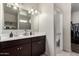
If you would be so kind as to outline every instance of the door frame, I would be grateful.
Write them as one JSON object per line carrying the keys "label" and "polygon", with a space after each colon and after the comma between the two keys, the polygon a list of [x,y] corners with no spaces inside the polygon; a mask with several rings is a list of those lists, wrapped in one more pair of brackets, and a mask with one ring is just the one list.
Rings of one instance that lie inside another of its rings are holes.
{"label": "door frame", "polygon": [[61,33],[60,40],[61,38],[60,43],[60,49],[63,50],[64,49],[63,46],[63,41],[64,43],[63,36],[63,14],[60,14],[60,25],[61,29],[60,27],[61,31]]}
{"label": "door frame", "polygon": [[[61,31],[61,36],[60,45],[60,49],[63,50],[65,48],[63,47],[64,43],[63,32],[64,32],[63,29],[64,31],[63,26],[63,21],[64,17],[62,16],[64,16],[62,10],[56,7],[55,7],[54,11],[55,9],[54,18],[55,16],[56,11],[58,13],[60,13],[60,17],[61,23],[60,21]],[[55,51],[56,49],[56,39],[54,35],[55,47]],[[54,25],[54,33],[55,31],[55,23]],[[54,19],[54,24],[55,22],[55,17]],[[55,33],[54,34],[55,36]]]}

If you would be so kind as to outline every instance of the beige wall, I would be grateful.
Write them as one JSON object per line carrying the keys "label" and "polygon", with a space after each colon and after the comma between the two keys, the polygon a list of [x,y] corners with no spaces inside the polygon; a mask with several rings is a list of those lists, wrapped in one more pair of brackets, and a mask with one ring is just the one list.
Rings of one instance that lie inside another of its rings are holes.
{"label": "beige wall", "polygon": [[45,32],[47,36],[46,43],[46,54],[50,56],[51,56],[55,55],[54,42],[54,4],[52,4],[46,3],[48,4],[42,3],[44,4],[40,4],[39,7],[39,8],[41,12],[39,16],[39,32]]}
{"label": "beige wall", "polygon": [[39,32],[39,14],[37,15],[35,15],[31,17],[31,28],[33,32]]}
{"label": "beige wall", "polygon": [[0,3],[0,33],[2,33],[3,23],[3,5],[4,4]]}
{"label": "beige wall", "polygon": [[69,51],[71,51],[71,32],[70,28],[71,24],[70,25],[71,19],[71,4],[69,3],[56,3],[55,6],[56,7],[60,9],[61,9],[61,10],[63,13],[64,18],[63,21],[64,24],[63,25],[64,33],[63,31],[64,39],[64,50]]}

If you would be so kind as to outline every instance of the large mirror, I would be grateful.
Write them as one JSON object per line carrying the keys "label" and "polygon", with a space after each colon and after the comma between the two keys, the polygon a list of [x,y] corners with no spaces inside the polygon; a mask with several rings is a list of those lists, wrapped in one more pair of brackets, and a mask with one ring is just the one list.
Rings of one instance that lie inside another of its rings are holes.
{"label": "large mirror", "polygon": [[19,12],[19,17],[18,15],[19,23],[19,29],[31,29],[31,16],[32,16],[29,12],[28,14],[28,10],[20,9]]}
{"label": "large mirror", "polygon": [[28,11],[28,10],[23,9],[16,6],[15,4],[11,3],[5,3],[3,4],[4,16],[4,27],[2,28],[7,29],[11,29],[9,30],[14,29],[31,29],[31,16],[32,16]]}
{"label": "large mirror", "polygon": [[5,3],[3,5],[4,10],[3,8],[4,12],[4,29],[17,29],[18,28],[17,23],[18,25],[18,15],[19,9],[18,8],[16,9],[13,5]]}

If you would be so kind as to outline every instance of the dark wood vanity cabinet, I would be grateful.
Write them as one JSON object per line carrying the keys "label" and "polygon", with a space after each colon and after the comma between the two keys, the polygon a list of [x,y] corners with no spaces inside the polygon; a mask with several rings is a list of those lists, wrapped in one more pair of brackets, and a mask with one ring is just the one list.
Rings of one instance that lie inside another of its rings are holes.
{"label": "dark wood vanity cabinet", "polygon": [[45,51],[45,36],[41,36],[37,37],[27,38],[15,40],[12,41],[0,42],[0,56],[38,56],[44,53]]}
{"label": "dark wood vanity cabinet", "polygon": [[27,56],[25,55],[30,56],[31,54],[31,43],[30,45],[31,41],[30,39],[21,39],[23,40],[19,39],[17,40],[4,42],[1,42],[0,46],[1,44],[0,51],[0,55],[5,56],[3,55],[8,56]]}
{"label": "dark wood vanity cabinet", "polygon": [[[31,46],[30,48],[29,44],[25,45],[16,46],[5,48],[4,49],[0,51],[0,55],[4,56],[8,56],[6,55],[11,56],[30,56],[31,54],[31,50],[30,52]],[[27,47],[28,47],[28,48],[27,49]]]}
{"label": "dark wood vanity cabinet", "polygon": [[[42,37],[37,37],[32,39],[32,56],[38,56],[44,53],[45,51],[45,37],[44,36]],[[34,39],[34,40],[33,41],[33,39]]]}

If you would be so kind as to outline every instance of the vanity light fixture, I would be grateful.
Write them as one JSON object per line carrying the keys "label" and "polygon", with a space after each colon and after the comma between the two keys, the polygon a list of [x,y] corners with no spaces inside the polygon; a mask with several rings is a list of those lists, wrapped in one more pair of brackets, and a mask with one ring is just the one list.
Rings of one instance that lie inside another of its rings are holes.
{"label": "vanity light fixture", "polygon": [[13,6],[10,4],[6,4],[8,5],[6,6],[11,8]]}
{"label": "vanity light fixture", "polygon": [[39,11],[35,9],[32,9],[28,10],[28,13],[32,15],[40,13],[39,12]]}
{"label": "vanity light fixture", "polygon": [[35,10],[33,9],[29,10],[32,12]]}
{"label": "vanity light fixture", "polygon": [[29,15],[31,12],[32,11],[28,11]]}
{"label": "vanity light fixture", "polygon": [[20,20],[20,22],[27,23],[27,20]]}
{"label": "vanity light fixture", "polygon": [[18,8],[19,4],[18,3],[14,3],[14,6],[15,4]]}
{"label": "vanity light fixture", "polygon": [[7,3],[7,7],[8,7],[12,8],[16,10],[18,6],[18,3]]}
{"label": "vanity light fixture", "polygon": [[29,10],[28,11],[29,14],[34,14],[34,9],[31,9]]}
{"label": "vanity light fixture", "polygon": [[16,10],[18,8],[15,6],[12,8]]}

